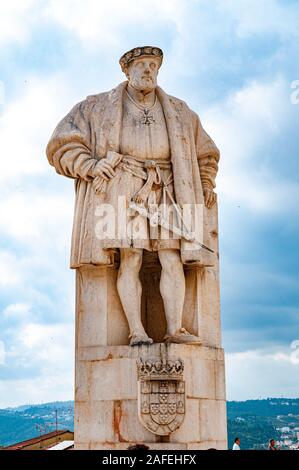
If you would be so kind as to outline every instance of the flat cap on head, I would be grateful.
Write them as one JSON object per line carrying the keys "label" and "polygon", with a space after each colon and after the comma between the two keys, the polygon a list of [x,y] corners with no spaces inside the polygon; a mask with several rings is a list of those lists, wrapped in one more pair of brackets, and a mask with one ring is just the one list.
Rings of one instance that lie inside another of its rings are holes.
{"label": "flat cap on head", "polygon": [[127,52],[122,55],[119,61],[122,71],[125,73],[128,66],[130,62],[131,62],[135,59],[141,57],[146,57],[153,56],[159,59],[159,67],[161,66],[163,58],[163,52],[160,48],[152,46],[145,46],[141,47],[138,47],[134,48]]}

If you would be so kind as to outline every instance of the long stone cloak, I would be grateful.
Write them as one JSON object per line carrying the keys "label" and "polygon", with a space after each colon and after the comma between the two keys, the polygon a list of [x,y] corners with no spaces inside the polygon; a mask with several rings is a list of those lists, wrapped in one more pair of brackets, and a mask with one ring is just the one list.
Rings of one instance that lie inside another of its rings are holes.
{"label": "long stone cloak", "polygon": [[[75,179],[76,198],[73,227],[70,267],[75,268],[84,265],[109,265],[114,263],[114,253],[96,237],[95,228],[97,222],[96,207],[101,201],[95,194],[92,185],[94,175],[93,171],[99,159],[104,158],[110,149],[119,153],[123,95],[128,82],[124,82],[110,91],[90,96],[75,106],[56,128],[47,146],[47,157],[51,165],[55,167],[57,173]],[[156,91],[163,108],[169,137],[176,203],[182,208],[185,204],[203,204],[204,223],[203,242],[209,245],[211,233],[216,231],[215,217],[210,216],[211,209],[204,208],[203,187],[214,188],[219,158],[219,151],[212,140],[202,127],[199,117],[182,101],[166,93],[158,86]],[[194,246],[191,242],[181,239],[181,258],[184,263],[194,263],[210,266],[214,264],[216,255]],[[212,228],[210,220],[214,221]]]}

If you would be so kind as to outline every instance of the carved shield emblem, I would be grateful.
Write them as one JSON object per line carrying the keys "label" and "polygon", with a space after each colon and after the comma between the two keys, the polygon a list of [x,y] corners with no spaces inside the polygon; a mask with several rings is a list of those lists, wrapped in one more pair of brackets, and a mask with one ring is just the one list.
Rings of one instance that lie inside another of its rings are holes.
{"label": "carved shield emblem", "polygon": [[[163,364],[156,361],[151,363],[150,374],[144,373],[139,373],[139,391],[138,395],[139,417],[143,425],[150,431],[158,435],[168,435],[175,431],[182,423],[185,415],[185,384],[182,378],[182,362],[174,361],[170,361],[173,363]],[[148,360],[146,364],[149,372],[150,364]],[[173,364],[176,364],[177,368],[172,368]]]}

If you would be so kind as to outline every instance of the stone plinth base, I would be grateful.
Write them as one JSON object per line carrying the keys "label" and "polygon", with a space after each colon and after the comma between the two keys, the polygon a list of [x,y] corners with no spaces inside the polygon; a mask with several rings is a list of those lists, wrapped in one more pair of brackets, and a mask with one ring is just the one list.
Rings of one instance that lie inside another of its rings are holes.
{"label": "stone plinth base", "polygon": [[[78,347],[76,357],[75,432],[75,449],[126,449],[130,445],[138,443],[148,444],[150,449],[206,449],[210,448],[227,449],[227,443],[224,360],[223,349],[209,347],[157,343],[150,346],[133,347],[123,346]],[[137,362],[140,358],[166,357],[184,360],[184,373],[186,404],[184,421],[179,428],[168,436],[158,436],[146,429],[140,421],[138,415],[138,387]]]}

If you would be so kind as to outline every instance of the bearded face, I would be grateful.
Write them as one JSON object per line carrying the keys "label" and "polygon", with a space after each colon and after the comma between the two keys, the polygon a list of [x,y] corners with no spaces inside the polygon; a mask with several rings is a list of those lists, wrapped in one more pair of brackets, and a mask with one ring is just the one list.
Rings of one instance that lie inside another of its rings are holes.
{"label": "bearded face", "polygon": [[159,67],[159,60],[154,57],[141,57],[133,60],[130,64],[127,71],[127,77],[131,86],[137,90],[143,92],[148,93],[155,89],[157,85],[157,78]]}

